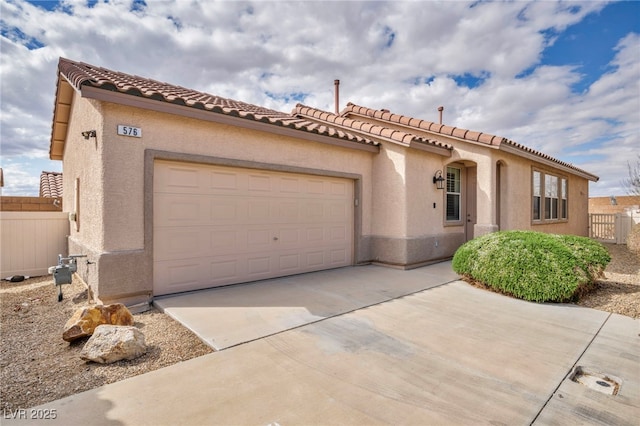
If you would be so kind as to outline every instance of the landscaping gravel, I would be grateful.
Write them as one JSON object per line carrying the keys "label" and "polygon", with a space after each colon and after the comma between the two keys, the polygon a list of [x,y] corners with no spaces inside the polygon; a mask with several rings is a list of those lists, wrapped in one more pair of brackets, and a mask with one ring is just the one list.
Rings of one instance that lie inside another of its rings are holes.
{"label": "landscaping gravel", "polygon": [[[62,340],[62,328],[75,310],[88,304],[86,287],[75,277],[72,284],[63,286],[64,298],[62,302],[57,301],[58,292],[50,276],[29,279],[20,283],[0,282],[1,325],[0,348],[0,398],[3,414],[9,415],[19,409],[28,408],[203,355],[214,351],[191,332],[169,317],[154,309],[147,312],[134,315],[135,325],[144,333],[148,349],[146,354],[134,360],[117,362],[112,364],[97,364],[81,360],[79,354],[87,338],[70,344]],[[605,273],[605,278],[598,281],[596,288],[577,304],[640,319],[640,257],[628,251],[626,247],[607,244],[612,260]]]}

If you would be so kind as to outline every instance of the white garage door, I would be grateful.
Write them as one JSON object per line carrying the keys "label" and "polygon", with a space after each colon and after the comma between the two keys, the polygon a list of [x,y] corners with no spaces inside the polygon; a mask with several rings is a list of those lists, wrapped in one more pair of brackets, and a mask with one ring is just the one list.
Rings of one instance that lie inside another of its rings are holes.
{"label": "white garage door", "polygon": [[153,256],[154,262],[154,295],[160,295],[351,265],[353,246],[353,181],[347,179],[177,162],[157,161],[154,170]]}

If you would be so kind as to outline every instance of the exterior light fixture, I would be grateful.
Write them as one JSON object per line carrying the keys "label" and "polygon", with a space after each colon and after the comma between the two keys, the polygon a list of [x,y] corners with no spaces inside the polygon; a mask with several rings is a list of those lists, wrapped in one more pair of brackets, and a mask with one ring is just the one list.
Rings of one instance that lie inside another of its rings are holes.
{"label": "exterior light fixture", "polygon": [[91,137],[95,138],[96,136],[96,130],[91,130],[89,131],[84,131],[81,133],[85,140],[87,140]]}
{"label": "exterior light fixture", "polygon": [[445,179],[442,174],[442,170],[438,170],[433,177],[433,183],[436,185],[437,189],[444,189],[444,183]]}

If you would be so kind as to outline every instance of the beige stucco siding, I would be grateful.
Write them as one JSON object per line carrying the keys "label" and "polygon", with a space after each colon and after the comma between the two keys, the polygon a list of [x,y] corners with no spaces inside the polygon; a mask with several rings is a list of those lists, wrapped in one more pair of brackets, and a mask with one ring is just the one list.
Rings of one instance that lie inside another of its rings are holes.
{"label": "beige stucco siding", "polygon": [[380,154],[373,159],[373,178],[372,185],[375,189],[372,195],[372,227],[374,235],[381,236],[406,237],[406,225],[407,216],[406,197],[406,154],[407,148],[389,143],[381,144]]}
{"label": "beige stucco siding", "polygon": [[[73,205],[74,180],[79,177],[81,184],[80,232],[71,232],[69,251],[88,255],[91,263],[79,268],[80,276],[89,284],[98,300],[107,303],[115,301],[134,303],[147,300],[152,296],[152,236],[147,235],[151,218],[149,176],[153,174],[153,162],[147,162],[146,153],[166,153],[170,156],[183,156],[187,161],[212,162],[223,160],[242,162],[242,167],[272,168],[283,171],[306,172],[313,174],[342,175],[357,180],[358,212],[355,219],[360,237],[371,234],[372,186],[372,157],[377,156],[374,152],[362,151],[227,125],[82,98],[76,94],[64,156],[65,210],[69,211]],[[142,128],[142,138],[117,136],[118,124]],[[356,242],[355,262],[368,260],[368,246]],[[98,137],[85,140],[81,135],[82,131],[95,129]]]}
{"label": "beige stucco siding", "polygon": [[[146,149],[232,159],[326,171],[362,174],[362,189],[360,202],[362,206],[362,233],[369,234],[371,227],[371,159],[372,153],[359,151],[257,131],[151,111],[147,111],[105,102],[104,146],[106,162],[105,179],[110,185],[105,191],[105,242],[104,247],[105,251],[135,249],[144,247],[144,213],[143,209],[144,189],[144,153]],[[116,129],[119,124],[141,127],[143,138],[117,136]]]}
{"label": "beige stucco siding", "polygon": [[446,170],[444,164],[445,157],[417,150],[408,150],[407,155],[407,174],[406,179],[407,201],[407,235],[413,237],[419,237],[427,235],[441,234],[443,230],[444,190],[438,190],[433,182],[433,178],[437,171],[442,171],[446,177]]}
{"label": "beige stucco siding", "polygon": [[[104,244],[104,232],[102,216],[102,209],[104,202],[104,176],[102,166],[104,144],[97,138],[91,138],[87,140],[81,135],[82,131],[96,130],[99,136],[102,132],[101,106],[99,102],[85,99],[76,94],[73,101],[71,115],[73,119],[69,124],[64,154],[65,160],[63,164],[63,211],[71,213],[77,213],[79,228],[76,232],[76,223],[71,223],[69,239],[73,241],[83,241],[85,246],[93,250],[102,251]],[[76,178],[79,182],[79,204],[78,211],[74,212],[74,203]]]}
{"label": "beige stucco siding", "polygon": [[[508,153],[498,152],[494,158],[503,164],[501,171],[501,192],[500,203],[502,207],[500,214],[500,229],[520,229],[563,234],[588,235],[588,184],[587,180],[550,166],[539,163]],[[532,220],[532,171],[535,169],[567,179],[568,187],[568,220],[545,223],[537,223]]]}

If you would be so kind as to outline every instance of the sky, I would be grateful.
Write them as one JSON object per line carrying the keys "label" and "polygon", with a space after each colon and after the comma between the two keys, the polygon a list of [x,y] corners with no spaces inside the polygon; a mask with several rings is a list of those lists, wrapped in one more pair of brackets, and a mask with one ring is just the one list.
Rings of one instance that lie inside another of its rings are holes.
{"label": "sky", "polygon": [[590,196],[627,195],[623,182],[640,154],[640,2],[562,1],[523,2],[453,1],[326,1],[322,2],[177,0],[80,0],[46,1],[0,0],[0,165],[4,172],[3,195],[37,196],[41,171],[62,172],[62,162],[48,160],[58,58],[64,57],[290,113],[297,102],[333,112],[334,79],[340,79],[340,109],[350,103],[438,122],[437,106],[444,106],[443,124],[499,135],[574,165],[600,177],[600,182],[590,184]]}

